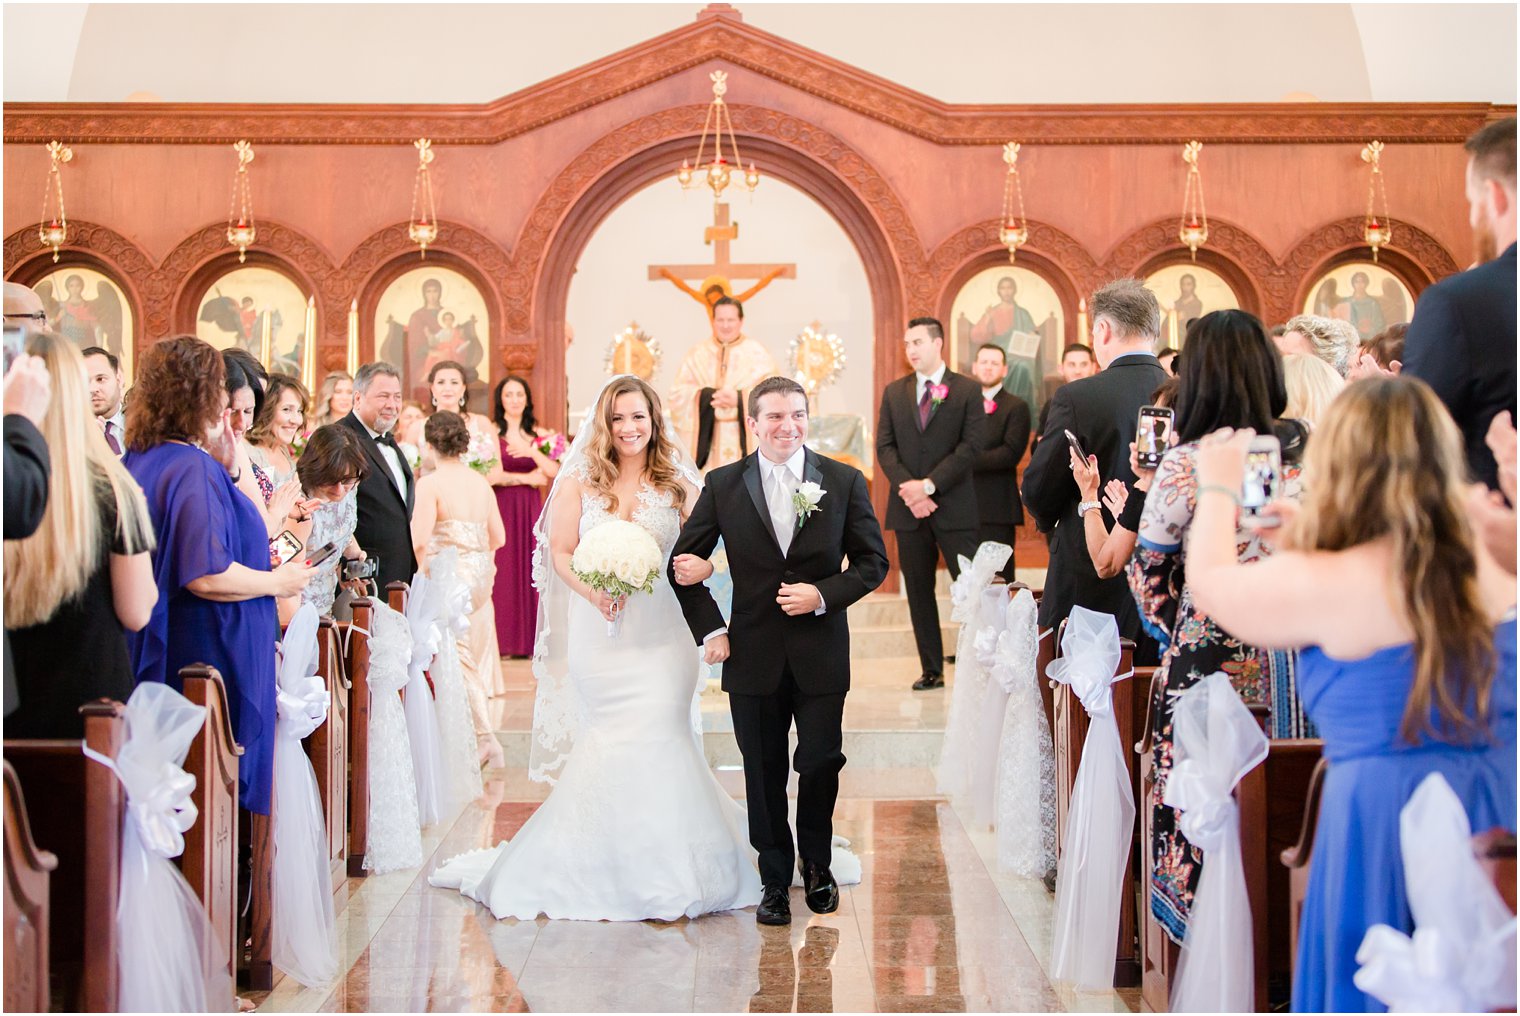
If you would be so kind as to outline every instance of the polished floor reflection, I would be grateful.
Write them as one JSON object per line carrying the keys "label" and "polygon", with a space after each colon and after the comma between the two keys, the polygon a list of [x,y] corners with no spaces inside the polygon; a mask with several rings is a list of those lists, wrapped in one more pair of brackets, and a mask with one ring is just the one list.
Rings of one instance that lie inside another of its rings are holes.
{"label": "polished floor reflection", "polygon": [[1042,937],[1048,933],[1050,901],[1040,884],[994,876],[988,868],[989,844],[979,844],[944,800],[842,799],[837,812],[837,831],[851,839],[863,860],[863,884],[845,889],[837,914],[813,916],[794,890],[794,924],[787,928],[759,928],[749,910],[672,923],[498,922],[473,901],[427,886],[425,875],[441,858],[515,834],[538,803],[506,799],[509,781],[497,775],[484,798],[426,841],[431,857],[423,870],[350,881],[339,917],[344,974],[333,988],[305,989],[285,979],[261,1002],[260,1011],[385,1012],[417,1011],[900,1012],[1045,1011],[1075,1008],[1123,1012],[1133,1000],[1111,993],[1073,997],[1056,992],[1045,975]]}

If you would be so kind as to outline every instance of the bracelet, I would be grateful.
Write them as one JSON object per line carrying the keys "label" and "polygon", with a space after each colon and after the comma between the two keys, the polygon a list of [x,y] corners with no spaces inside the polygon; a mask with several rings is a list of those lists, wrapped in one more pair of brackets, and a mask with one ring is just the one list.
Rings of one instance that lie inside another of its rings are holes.
{"label": "bracelet", "polygon": [[1214,484],[1209,484],[1198,487],[1196,495],[1200,499],[1204,493],[1215,492],[1222,493],[1232,501],[1238,509],[1240,505],[1240,500],[1238,494],[1234,491],[1222,485]]}

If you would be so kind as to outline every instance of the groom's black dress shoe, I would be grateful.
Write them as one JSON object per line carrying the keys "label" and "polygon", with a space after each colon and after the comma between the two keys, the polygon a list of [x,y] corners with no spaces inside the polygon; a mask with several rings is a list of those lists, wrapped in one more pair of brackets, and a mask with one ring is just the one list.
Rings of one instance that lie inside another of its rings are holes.
{"label": "groom's black dress shoe", "polygon": [[930,690],[944,687],[944,680],[942,674],[923,674],[920,679],[912,685],[913,690]]}
{"label": "groom's black dress shoe", "polygon": [[789,894],[789,887],[782,885],[768,885],[763,888],[762,899],[756,911],[756,922],[763,925],[787,925],[791,923],[791,916]]}
{"label": "groom's black dress shoe", "polygon": [[814,913],[823,914],[836,912],[839,905],[839,894],[837,884],[828,867],[803,861],[801,865],[806,903]]}

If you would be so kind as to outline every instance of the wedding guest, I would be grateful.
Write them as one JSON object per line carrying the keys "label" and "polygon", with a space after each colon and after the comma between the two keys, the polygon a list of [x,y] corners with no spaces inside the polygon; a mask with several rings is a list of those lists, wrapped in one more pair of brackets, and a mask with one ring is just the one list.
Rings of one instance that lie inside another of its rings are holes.
{"label": "wedding guest", "polygon": [[213,347],[188,335],[151,344],[142,357],[127,414],[127,452],[122,462],[143,489],[158,542],[151,559],[159,596],[147,625],[127,638],[136,681],[161,681],[179,689],[179,668],[196,662],[215,666],[227,684],[230,717],[237,741],[245,751],[239,765],[240,805],[267,815],[272,775],[276,693],[274,648],[279,635],[274,598],[298,594],[314,573],[300,557],[272,571],[266,523],[254,504],[236,488],[235,445],[226,390],[224,360]]}
{"label": "wedding guest", "polygon": [[952,577],[959,576],[958,558],[973,558],[978,544],[979,517],[972,469],[984,442],[986,413],[977,383],[948,369],[944,361],[944,331],[938,319],[925,317],[909,320],[904,339],[905,355],[914,372],[888,384],[883,393],[877,433],[877,458],[889,484],[886,524],[896,535],[898,556],[921,667],[921,678],[912,685],[916,691],[943,688],[943,639],[935,590],[937,561],[942,555]]}
{"label": "wedding guest", "polygon": [[1168,347],[1161,350],[1157,355],[1158,361],[1171,377],[1177,377],[1176,359],[1179,352],[1176,348]]}
{"label": "wedding guest", "polygon": [[[999,345],[988,343],[978,348],[971,372],[982,388],[986,444],[974,459],[973,474],[980,523],[979,542],[996,541],[1015,548],[1018,527],[1024,523],[1023,505],[1018,495],[1016,470],[1029,444],[1031,417],[1029,406],[1022,398],[1003,391],[1002,382],[1007,373],[1006,353]],[[1000,574],[1007,583],[1015,581],[1015,554],[1011,554]]]}
{"label": "wedding guest", "polygon": [[1312,433],[1330,404],[1345,387],[1346,381],[1320,358],[1294,352],[1283,357],[1283,368],[1287,405],[1283,413],[1284,418],[1303,422]]}
{"label": "wedding guest", "polygon": [[92,413],[83,357],[66,338],[40,332],[27,341],[27,352],[42,359],[53,381],[52,410],[42,419],[42,433],[50,449],[49,498],[38,529],[24,539],[6,539],[4,550],[5,621],[19,694],[19,708],[5,720],[5,735],[12,738],[82,738],[84,730],[78,707],[101,696],[124,702],[135,687],[123,629],[139,630],[146,622],[158,596],[149,556],[154,536],[141,490],[109,446]]}
{"label": "wedding guest", "polygon": [[1405,340],[1403,371],[1427,382],[1444,403],[1462,432],[1472,474],[1492,489],[1497,483],[1495,460],[1485,443],[1486,428],[1498,412],[1516,412],[1516,199],[1516,119],[1511,117],[1487,125],[1467,141],[1466,187],[1470,220],[1480,265],[1436,283],[1421,292]]}
{"label": "wedding guest", "polygon": [[486,476],[492,486],[505,531],[505,543],[497,550],[495,585],[492,596],[499,649],[501,656],[531,656],[537,619],[537,595],[532,583],[533,528],[541,509],[543,488],[558,474],[559,462],[538,446],[547,439],[552,452],[556,434],[537,426],[531,391],[525,379],[514,375],[497,384],[493,397],[493,416],[499,436],[500,465]]}
{"label": "wedding guest", "polygon": [[[1152,809],[1150,908],[1169,936],[1181,944],[1204,858],[1177,827],[1173,810],[1161,802],[1172,763],[1172,709],[1177,697],[1206,675],[1223,669],[1247,704],[1271,707],[1273,736],[1304,736],[1288,657],[1233,637],[1197,606],[1192,593],[1188,535],[1200,493],[1195,464],[1200,438],[1222,427],[1250,427],[1269,435],[1287,403],[1280,358],[1257,318],[1238,309],[1208,313],[1189,328],[1177,400],[1175,427],[1178,442],[1164,454],[1145,500],[1136,549],[1127,566],[1129,586],[1145,627],[1162,645],[1157,698],[1151,705],[1155,779],[1149,804]],[[1237,535],[1241,561],[1254,561],[1271,552],[1259,529],[1242,527]],[[1296,497],[1300,486],[1297,467],[1284,467],[1283,496]]]}
{"label": "wedding guest", "polygon": [[[4,384],[4,539],[30,537],[40,524],[48,501],[50,459],[45,441],[38,429],[44,418],[50,399],[51,380],[40,358],[22,354],[7,369]],[[15,710],[18,700],[10,657],[8,633],[3,633],[3,705],[6,716]],[[31,314],[23,297],[12,297],[12,287],[27,295],[40,308],[40,300],[35,292],[13,283],[5,283],[5,313],[8,322],[15,315]]]}
{"label": "wedding guest", "polygon": [[119,458],[124,451],[123,379],[118,356],[103,348],[93,345],[81,351],[86,371],[91,409],[113,452]]}
{"label": "wedding guest", "polygon": [[[1071,472],[1067,430],[1073,433],[1085,453],[1096,457],[1100,474],[1130,485],[1135,481],[1128,464],[1128,446],[1135,438],[1139,411],[1168,376],[1151,353],[1160,330],[1160,309],[1154,294],[1136,279],[1122,279],[1099,289],[1091,298],[1093,346],[1101,372],[1063,385],[1052,398],[1043,436],[1023,474],[1023,502],[1042,531],[1050,533],[1051,557],[1039,614],[1040,627],[1055,629],[1076,605],[1116,615],[1121,635],[1137,641],[1135,661],[1142,666],[1154,661],[1157,647],[1144,631],[1123,579],[1099,577],[1088,552],[1083,515],[1104,509],[1101,502],[1083,498]],[[1105,528],[1112,524],[1112,517],[1104,517]]]}
{"label": "wedding guest", "polygon": [[1282,355],[1297,353],[1315,356],[1327,363],[1344,379],[1350,371],[1361,339],[1354,325],[1343,319],[1304,314],[1293,317],[1286,323],[1283,335],[1272,340]]}
{"label": "wedding guest", "polygon": [[377,570],[375,581],[381,591],[392,581],[410,582],[417,568],[410,535],[415,479],[392,434],[403,402],[400,375],[395,367],[382,361],[361,366],[354,379],[354,404],[351,413],[338,422],[354,432],[370,463],[370,471],[357,485],[357,514],[356,539],[369,558],[375,559]]}
{"label": "wedding guest", "polygon": [[[496,452],[496,430],[491,420],[481,414],[470,411],[466,368],[455,360],[441,360],[433,365],[427,375],[432,413],[446,411],[455,413],[465,420],[471,437],[470,445],[477,450],[488,450],[493,456]],[[426,444],[422,423],[414,424],[412,432],[398,432],[404,440],[418,448],[421,460],[420,473],[430,473],[434,465],[434,457]]]}
{"label": "wedding guest", "polygon": [[471,588],[471,613],[468,633],[459,638],[459,652],[476,731],[478,750],[483,763],[498,768],[505,760],[490,719],[486,701],[500,683],[500,658],[491,601],[495,569],[494,554],[506,541],[502,519],[487,480],[460,460],[472,439],[462,416],[442,409],[428,419],[423,436],[436,455],[436,468],[418,481],[415,512],[411,522],[411,536],[418,561],[426,562],[444,548],[458,548],[458,575]]}
{"label": "wedding guest", "polygon": [[307,392],[299,380],[284,374],[270,374],[268,388],[264,395],[263,403],[247,435],[252,462],[265,472],[276,490],[294,479],[297,453],[293,446],[305,431],[305,410],[308,400]]}
{"label": "wedding guest", "polygon": [[353,378],[348,372],[340,370],[327,373],[320,385],[315,403],[312,423],[313,429],[333,423],[347,415],[352,410],[353,396]]}
{"label": "wedding guest", "polygon": [[1498,490],[1494,491],[1481,484],[1474,484],[1469,490],[1468,507],[1477,533],[1495,561],[1513,575],[1517,570],[1517,529],[1516,500],[1517,434],[1509,413],[1495,415],[1486,436],[1486,442],[1497,463]]}
{"label": "wedding guest", "polygon": [[[1058,379],[1057,390],[1063,385],[1095,375],[1100,368],[1092,347],[1081,343],[1071,343],[1065,347],[1058,368]],[[1035,428],[1032,448],[1036,446],[1045,432],[1049,413],[1050,401],[1054,394],[1053,389],[1042,406]]]}
{"label": "wedding guest", "polygon": [[[317,566],[313,578],[298,597],[283,598],[279,604],[281,622],[286,624],[302,604],[312,603],[320,615],[347,616],[347,611],[334,611],[340,580],[339,569],[346,561],[363,561],[367,557],[353,535],[357,526],[357,485],[369,472],[369,463],[357,436],[348,428],[330,424],[313,430],[296,465],[301,497],[283,523],[300,542],[307,557],[332,544],[343,548]],[[362,580],[349,588],[357,594]]]}
{"label": "wedding guest", "polygon": [[286,515],[299,497],[299,486],[293,479],[277,489],[270,477],[253,460],[253,449],[247,440],[247,434],[262,404],[263,394],[258,377],[250,372],[250,365],[258,362],[241,349],[222,350],[229,402],[230,424],[236,440],[234,470],[238,476],[237,487],[260,511],[265,521],[267,533],[272,537],[284,528]]}
{"label": "wedding guest", "polygon": [[[420,434],[420,428],[428,415],[419,402],[407,399],[403,404],[394,432],[399,435],[410,434],[415,432]],[[398,440],[398,447],[401,451],[406,462],[416,477],[420,468],[420,451],[416,444]]]}
{"label": "wedding guest", "polygon": [[1357,953],[1367,929],[1381,923],[1412,935],[1414,928],[1400,860],[1400,811],[1426,775],[1439,772],[1462,802],[1473,830],[1516,827],[1516,635],[1514,578],[1487,555],[1465,516],[1467,462],[1460,433],[1428,385],[1409,377],[1361,380],[1334,401],[1308,450],[1309,485],[1300,505],[1278,505],[1272,510],[1283,523],[1274,556],[1251,564],[1237,559],[1237,499],[1252,431],[1214,433],[1197,447],[1198,499],[1191,535],[1188,580],[1200,609],[1241,641],[1299,652],[1298,685],[1330,763],[1324,784],[1295,963],[1292,1006],[1295,1012],[1376,1011],[1382,1006],[1356,988]]}

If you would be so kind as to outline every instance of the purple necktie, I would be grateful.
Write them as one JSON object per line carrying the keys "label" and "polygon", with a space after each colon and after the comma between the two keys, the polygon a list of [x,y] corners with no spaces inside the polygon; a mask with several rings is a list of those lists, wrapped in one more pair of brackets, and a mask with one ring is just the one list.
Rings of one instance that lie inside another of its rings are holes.
{"label": "purple necktie", "polygon": [[931,408],[931,383],[925,383],[922,395],[918,405],[918,409],[920,425],[921,430],[925,429],[930,416]]}
{"label": "purple necktie", "polygon": [[104,433],[108,445],[114,454],[119,458],[122,454],[122,449],[119,442],[112,432],[112,426],[111,421],[107,420],[103,425]]}

